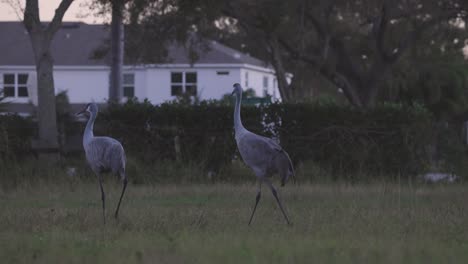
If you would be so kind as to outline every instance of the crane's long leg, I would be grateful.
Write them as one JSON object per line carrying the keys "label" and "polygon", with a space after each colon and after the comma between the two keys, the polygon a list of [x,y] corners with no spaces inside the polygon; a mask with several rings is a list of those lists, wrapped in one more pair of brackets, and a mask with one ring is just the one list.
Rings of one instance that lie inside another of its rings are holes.
{"label": "crane's long leg", "polygon": [[256,209],[261,197],[261,180],[258,181],[257,189],[256,202],[250,217],[249,224],[250,225],[256,210]]}
{"label": "crane's long leg", "polygon": [[102,176],[100,175],[98,175],[98,178],[101,192],[102,208],[103,215],[103,219],[104,225],[106,221],[105,220],[105,195],[102,183]]}
{"label": "crane's long leg", "polygon": [[120,198],[118,204],[118,205],[115,212],[115,218],[118,218],[118,214],[121,202],[125,192],[127,185],[128,180],[126,179],[128,178],[124,177],[123,182],[123,186]]}
{"label": "crane's long leg", "polygon": [[285,212],[281,202],[279,198],[278,197],[277,192],[275,188],[269,179],[266,180],[272,192],[272,193],[276,199],[277,202],[283,214],[288,225],[290,225],[291,224],[288,217]]}

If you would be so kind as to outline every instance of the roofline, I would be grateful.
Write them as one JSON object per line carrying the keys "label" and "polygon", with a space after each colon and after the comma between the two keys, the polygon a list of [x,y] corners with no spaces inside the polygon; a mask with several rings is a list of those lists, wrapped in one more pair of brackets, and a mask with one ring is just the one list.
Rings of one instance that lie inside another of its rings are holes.
{"label": "roofline", "polygon": [[263,67],[245,63],[218,63],[220,64],[212,63],[196,63],[192,65],[188,64],[178,64],[164,63],[162,64],[147,64],[143,66],[146,68],[193,68],[197,67],[202,68],[246,68],[250,69],[264,72],[269,73],[274,73],[274,70],[270,68]]}
{"label": "roofline", "polygon": [[[249,64],[228,64],[224,63],[220,64],[206,63],[192,64],[194,65],[186,64],[174,64],[166,63],[164,64],[155,64],[133,65],[124,65],[124,70],[141,70],[155,68],[216,68],[245,68],[249,69],[263,72],[268,73],[274,73],[274,69],[262,67]],[[53,70],[110,70],[110,66],[104,65],[55,65]],[[0,70],[5,71],[28,70],[35,70],[35,65],[0,65]]]}

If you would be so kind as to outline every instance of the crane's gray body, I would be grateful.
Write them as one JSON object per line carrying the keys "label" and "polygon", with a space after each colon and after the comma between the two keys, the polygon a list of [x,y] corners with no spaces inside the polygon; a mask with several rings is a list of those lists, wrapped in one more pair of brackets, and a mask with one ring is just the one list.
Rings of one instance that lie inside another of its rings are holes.
{"label": "crane's gray body", "polygon": [[253,170],[255,174],[261,181],[263,177],[271,177],[275,174],[279,174],[283,187],[290,176],[294,176],[294,170],[288,154],[287,154],[277,142],[272,139],[258,135],[244,129],[243,131],[236,132],[236,142],[241,156],[244,162]]}
{"label": "crane's gray body", "polygon": [[236,101],[234,113],[234,120],[235,138],[239,152],[245,164],[253,170],[258,180],[258,187],[256,201],[249,223],[250,224],[261,196],[261,184],[264,182],[268,184],[288,224],[290,223],[288,218],[278,197],[277,192],[270,179],[275,174],[280,174],[282,185],[283,187],[290,176],[294,178],[294,171],[292,163],[288,155],[277,142],[272,139],[255,134],[247,130],[242,124],[240,113],[242,94],[242,87],[238,84],[234,84],[234,89],[233,93],[236,97]]}
{"label": "crane's gray body", "polygon": [[85,109],[76,115],[88,112],[90,116],[85,129],[83,137],[83,147],[85,151],[86,160],[93,171],[98,177],[101,191],[101,195],[103,212],[103,218],[105,224],[105,195],[102,183],[102,173],[111,172],[116,175],[119,175],[123,183],[123,189],[115,213],[115,218],[117,218],[120,206],[127,184],[127,179],[125,171],[126,158],[124,149],[120,142],[115,139],[108,137],[95,137],[93,133],[93,126],[98,112],[98,108],[96,104],[92,103],[87,105]]}
{"label": "crane's gray body", "polygon": [[120,142],[112,138],[108,137],[93,137],[87,142],[84,141],[83,144],[87,161],[93,171],[97,174],[111,172],[121,177],[125,177],[125,169],[126,159],[124,150]]}

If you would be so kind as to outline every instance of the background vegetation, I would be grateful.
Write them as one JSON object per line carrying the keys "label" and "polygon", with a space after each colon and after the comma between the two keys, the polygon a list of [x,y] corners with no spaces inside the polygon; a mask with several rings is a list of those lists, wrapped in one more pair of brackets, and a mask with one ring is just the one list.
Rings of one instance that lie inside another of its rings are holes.
{"label": "background vegetation", "polygon": [[[341,105],[328,101],[311,103],[295,104],[282,104],[276,103],[257,106],[243,106],[242,113],[244,125],[254,132],[276,138],[288,152],[297,168],[312,166],[315,173],[326,175],[329,180],[374,180],[377,176],[393,180],[417,176],[430,171],[454,173],[464,178],[466,173],[466,149],[463,139],[462,123],[455,120],[442,122],[424,107],[418,104],[411,106],[387,103],[365,110],[346,105]],[[216,101],[204,102],[195,105],[175,102],[155,106],[145,101],[131,100],[122,105],[111,104],[99,114],[95,127],[95,134],[115,137],[123,143],[129,160],[128,169],[136,182],[141,183],[156,181],[165,182],[177,182],[182,179],[175,174],[184,174],[180,167],[193,172],[191,181],[203,182],[238,181],[245,178],[229,172],[234,170],[232,164],[240,161],[233,135],[233,106]],[[10,166],[22,166],[23,161],[35,157],[30,142],[36,131],[34,120],[13,115],[2,115],[0,121],[2,148],[2,160]],[[71,138],[79,139],[85,124],[76,121],[59,107],[58,117],[63,147]],[[73,160],[78,156],[83,168],[84,163],[81,140],[75,140],[75,152],[64,152],[63,162]],[[307,177],[301,180],[308,181],[313,180],[313,173],[306,173]],[[152,180],[143,175],[154,174]],[[67,102],[61,94],[57,99]]]}

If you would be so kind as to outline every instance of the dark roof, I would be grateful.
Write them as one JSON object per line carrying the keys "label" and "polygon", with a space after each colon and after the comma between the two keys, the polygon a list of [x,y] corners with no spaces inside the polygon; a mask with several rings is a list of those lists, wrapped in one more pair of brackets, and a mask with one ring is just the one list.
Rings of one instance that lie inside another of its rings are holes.
{"label": "dark roof", "polygon": [[[88,24],[80,22],[64,22],[62,28],[58,31],[54,37],[51,48],[55,65],[76,65],[85,66],[108,65],[109,60],[108,56],[97,60],[93,55],[98,49],[104,47],[109,38],[109,28],[107,25],[93,24]],[[21,22],[0,22],[0,65],[34,65],[34,58],[28,34],[26,30]],[[199,58],[195,63],[210,64],[249,64],[257,66],[266,67],[265,62],[233,49],[214,41],[208,42],[208,50],[200,53]],[[172,45],[168,50],[168,63],[189,64],[190,60],[188,56],[185,48],[179,45]]]}
{"label": "dark roof", "polygon": [[[90,25],[82,23],[77,23],[65,22],[61,28],[54,37],[51,48],[55,65],[106,65],[105,59],[97,60],[91,58],[94,51],[101,46],[107,35],[107,30],[105,25]],[[0,48],[1,52],[0,59],[0,65],[34,65],[34,57],[28,33],[21,22],[0,22]]]}

